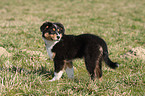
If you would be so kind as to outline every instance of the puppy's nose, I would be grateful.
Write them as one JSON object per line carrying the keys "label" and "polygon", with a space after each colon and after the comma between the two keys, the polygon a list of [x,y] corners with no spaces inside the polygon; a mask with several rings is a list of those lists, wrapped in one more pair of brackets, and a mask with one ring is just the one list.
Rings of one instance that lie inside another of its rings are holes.
{"label": "puppy's nose", "polygon": [[57,36],[57,39],[61,38],[59,37],[61,36]]}

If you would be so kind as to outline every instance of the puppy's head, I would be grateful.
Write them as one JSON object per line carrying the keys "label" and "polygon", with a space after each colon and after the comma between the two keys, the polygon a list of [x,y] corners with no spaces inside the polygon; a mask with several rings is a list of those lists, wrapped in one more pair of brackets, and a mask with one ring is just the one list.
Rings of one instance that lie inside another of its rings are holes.
{"label": "puppy's head", "polygon": [[44,23],[43,23],[41,27],[40,28],[40,29],[42,33],[42,37],[48,40],[57,41],[59,41],[64,33],[65,31],[64,26],[60,23],[56,23],[46,22]]}

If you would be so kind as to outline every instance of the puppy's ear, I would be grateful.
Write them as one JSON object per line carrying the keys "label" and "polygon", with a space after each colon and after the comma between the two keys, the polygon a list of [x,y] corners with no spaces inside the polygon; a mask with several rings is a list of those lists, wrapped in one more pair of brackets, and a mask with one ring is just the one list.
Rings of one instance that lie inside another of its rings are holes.
{"label": "puppy's ear", "polygon": [[58,23],[52,23],[58,26],[58,28],[59,26],[61,31],[64,35],[65,32],[65,29],[63,25],[64,24]]}
{"label": "puppy's ear", "polygon": [[42,32],[46,29],[53,25],[51,22],[46,22],[42,24],[40,28],[41,32]]}

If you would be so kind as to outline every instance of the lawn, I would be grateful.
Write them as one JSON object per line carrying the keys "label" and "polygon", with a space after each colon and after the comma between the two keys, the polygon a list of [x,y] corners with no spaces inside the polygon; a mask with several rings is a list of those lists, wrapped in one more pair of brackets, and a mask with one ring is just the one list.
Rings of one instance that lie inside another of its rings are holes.
{"label": "lawn", "polygon": [[[27,95],[32,96],[38,95],[39,96],[46,95],[55,96],[53,95],[62,96],[90,96],[88,95],[95,96],[144,96],[145,94],[144,90],[145,90],[145,41],[145,0],[0,0],[0,67],[0,95],[3,96]],[[103,77],[102,81],[97,80],[95,81],[91,81],[88,74],[87,70],[85,68],[84,61],[81,59],[74,60],[73,65],[74,63],[75,78],[72,80],[67,78],[66,72],[59,81],[51,82],[48,81],[53,77],[53,61],[49,60],[46,51],[44,42],[41,36],[40,27],[44,21],[59,22],[65,26],[66,34],[72,34],[76,35],[84,33],[89,33],[97,35],[101,37],[105,40],[108,45],[109,51],[109,56],[114,62],[118,62],[120,66],[115,70],[111,69],[103,63]]]}

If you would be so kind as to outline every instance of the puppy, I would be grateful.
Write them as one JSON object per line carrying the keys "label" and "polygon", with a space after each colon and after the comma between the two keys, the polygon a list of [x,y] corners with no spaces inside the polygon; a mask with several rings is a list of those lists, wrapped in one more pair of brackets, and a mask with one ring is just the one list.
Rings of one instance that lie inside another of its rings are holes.
{"label": "puppy", "polygon": [[85,62],[86,68],[88,71],[92,80],[95,80],[96,77],[101,78],[102,76],[102,60],[104,60],[106,64],[110,67],[114,69],[118,67],[119,66],[118,64],[111,61],[108,56],[108,51],[107,46],[104,40],[97,36],[90,34],[82,34],[77,36],[71,35],[66,35],[64,34],[65,30],[63,25],[60,23],[44,22],[40,28],[40,29],[42,33],[42,37],[45,43],[47,52],[51,60],[52,58],[54,62],[54,76],[51,81],[59,80],[61,77],[63,73],[64,68],[65,69],[68,77],[70,78],[74,78],[74,71],[73,67],[72,60],[76,58],[84,58]]}

